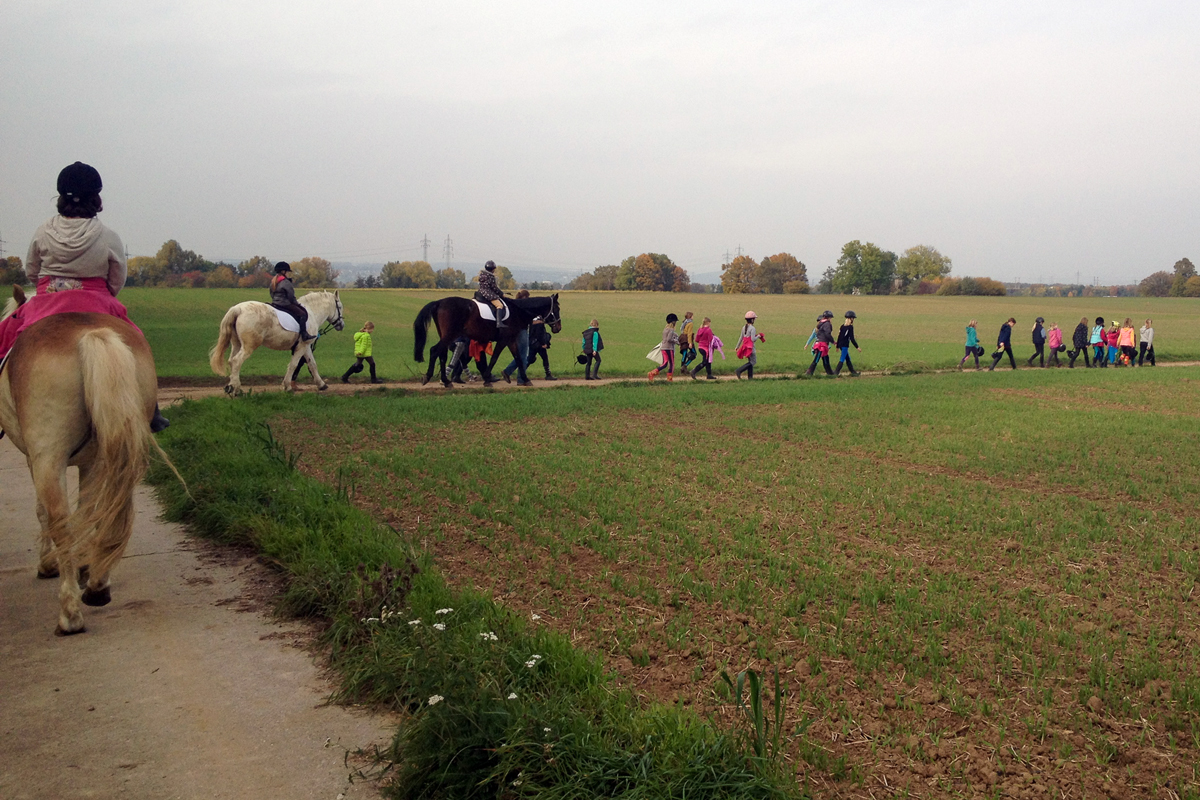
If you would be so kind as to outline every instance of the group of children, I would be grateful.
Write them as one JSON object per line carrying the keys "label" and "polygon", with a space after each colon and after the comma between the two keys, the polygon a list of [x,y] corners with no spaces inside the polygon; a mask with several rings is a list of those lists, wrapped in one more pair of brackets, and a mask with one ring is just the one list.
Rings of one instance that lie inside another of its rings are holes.
{"label": "group of children", "polygon": [[[1153,344],[1154,332],[1152,320],[1147,319],[1139,331],[1135,331],[1131,319],[1127,317],[1122,325],[1114,320],[1106,331],[1104,317],[1096,317],[1094,327],[1089,328],[1088,318],[1083,317],[1073,331],[1071,351],[1063,342],[1063,333],[1057,324],[1052,323],[1046,329],[1044,317],[1037,317],[1032,330],[1033,353],[1026,362],[1030,368],[1036,358],[1040,367],[1062,367],[1057,354],[1063,352],[1069,356],[1068,368],[1073,368],[1077,358],[1082,354],[1087,368],[1115,366],[1142,366],[1148,361],[1152,367],[1156,364]],[[1006,354],[1013,369],[1017,369],[1012,350],[1011,332],[1017,321],[1010,317],[1002,326],[997,339],[997,345],[989,371],[993,371]],[[968,358],[974,357],[975,370],[980,370],[979,358],[984,354],[984,349],[979,343],[975,320],[971,320],[966,329],[965,353],[958,367],[963,369]],[[1050,351],[1049,359],[1044,355],[1047,345]],[[1089,348],[1093,353],[1089,359]]]}

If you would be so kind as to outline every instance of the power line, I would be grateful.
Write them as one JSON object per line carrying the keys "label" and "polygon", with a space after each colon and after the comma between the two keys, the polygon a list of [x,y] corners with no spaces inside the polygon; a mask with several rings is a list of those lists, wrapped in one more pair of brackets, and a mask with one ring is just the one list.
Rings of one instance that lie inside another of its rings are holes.
{"label": "power line", "polygon": [[428,264],[428,248],[431,243],[426,233],[421,240],[421,245],[423,248],[423,260]]}
{"label": "power line", "polygon": [[445,257],[446,268],[450,268],[451,259],[453,256],[453,244],[451,238],[448,233],[443,250],[444,259]]}

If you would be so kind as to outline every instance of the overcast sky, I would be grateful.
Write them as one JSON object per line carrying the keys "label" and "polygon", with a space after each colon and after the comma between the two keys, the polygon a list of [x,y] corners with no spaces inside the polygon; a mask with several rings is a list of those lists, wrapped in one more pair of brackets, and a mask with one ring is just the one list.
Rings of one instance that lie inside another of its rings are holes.
{"label": "overcast sky", "polygon": [[1200,2],[797,2],[336,2],[72,2],[2,0],[0,11],[0,230],[7,254],[23,255],[36,226],[52,215],[57,172],[75,159],[97,166],[105,181],[103,220],[122,236],[131,255],[152,254],[170,237],[211,259],[324,257],[334,261],[373,262],[420,257],[423,234],[436,268],[448,234],[463,269],[486,260],[571,274],[645,251],[664,252],[694,274],[718,272],[725,252],[739,247],[756,259],[786,250],[804,261],[814,281],[852,238],[899,252],[918,243],[934,245],[954,260],[954,273],[1006,279],[1132,282],[1185,256],[1200,259]]}

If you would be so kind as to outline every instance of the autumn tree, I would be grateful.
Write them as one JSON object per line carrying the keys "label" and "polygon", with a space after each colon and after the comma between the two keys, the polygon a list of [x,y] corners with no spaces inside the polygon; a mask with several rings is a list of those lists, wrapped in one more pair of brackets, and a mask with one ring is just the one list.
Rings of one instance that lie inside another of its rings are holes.
{"label": "autumn tree", "polygon": [[274,264],[264,257],[257,255],[239,263],[235,269],[235,273],[237,277],[237,287],[242,288],[264,288],[269,287],[273,274]]}
{"label": "autumn tree", "polygon": [[668,291],[685,292],[690,291],[690,279],[686,272],[672,262],[667,255],[654,253],[644,253],[634,258],[634,278],[636,289],[643,291]]}
{"label": "autumn tree", "polygon": [[891,291],[896,271],[897,258],[895,253],[883,250],[872,243],[862,243],[856,239],[844,245],[831,281],[833,293],[850,294],[856,289],[862,294],[886,294]]}
{"label": "autumn tree", "polygon": [[723,267],[721,276],[722,292],[728,294],[742,294],[759,293],[763,291],[758,282],[759,266],[751,257],[744,255],[739,255]]}
{"label": "autumn tree", "polygon": [[332,269],[332,265],[328,260],[318,257],[308,257],[289,263],[292,269],[294,285],[299,288],[309,288],[313,289],[332,288],[337,286],[338,271]]}
{"label": "autumn tree", "polygon": [[388,262],[383,266],[379,278],[385,288],[437,288],[437,277],[429,263],[422,260],[418,261]]}
{"label": "autumn tree", "polygon": [[1143,279],[1138,285],[1138,295],[1148,297],[1165,297],[1170,295],[1173,284],[1173,274],[1166,271],[1157,271]]}
{"label": "autumn tree", "polygon": [[787,293],[792,294],[805,294],[811,291],[807,279],[807,273],[805,265],[789,253],[780,253],[763,259],[758,268],[755,282],[762,292],[773,294]]}
{"label": "autumn tree", "polygon": [[24,286],[28,281],[23,265],[22,260],[19,256],[9,256],[0,260],[0,284],[5,286],[12,284]]}
{"label": "autumn tree", "polygon": [[917,245],[906,250],[896,263],[896,276],[900,278],[902,287],[911,292],[922,282],[938,283],[950,274],[952,267],[951,259],[941,253],[934,247],[926,245]]}
{"label": "autumn tree", "polygon": [[206,288],[231,288],[237,286],[237,278],[232,267],[225,264],[219,264],[215,269],[206,276],[204,284]]}
{"label": "autumn tree", "polygon": [[593,272],[585,272],[572,281],[567,287],[571,289],[593,291],[608,291],[616,289],[616,280],[619,267],[616,265],[598,266]]}
{"label": "autumn tree", "polygon": [[1184,287],[1182,297],[1200,297],[1200,276],[1195,276],[1195,275],[1187,279]]}
{"label": "autumn tree", "polygon": [[1184,292],[1188,280],[1197,275],[1196,269],[1189,259],[1185,257],[1175,263],[1174,268],[1174,275],[1171,289],[1169,295],[1176,297],[1185,296]]}

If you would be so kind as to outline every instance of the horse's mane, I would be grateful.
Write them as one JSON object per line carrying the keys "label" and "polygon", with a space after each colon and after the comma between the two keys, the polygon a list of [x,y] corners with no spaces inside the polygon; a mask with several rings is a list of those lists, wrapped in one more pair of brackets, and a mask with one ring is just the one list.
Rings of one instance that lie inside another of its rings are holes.
{"label": "horse's mane", "polygon": [[15,312],[18,307],[18,304],[15,298],[9,298],[5,303],[1,312],[0,310],[0,321],[8,317]]}

